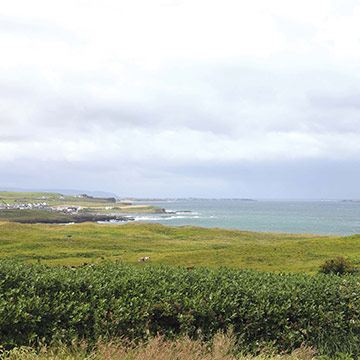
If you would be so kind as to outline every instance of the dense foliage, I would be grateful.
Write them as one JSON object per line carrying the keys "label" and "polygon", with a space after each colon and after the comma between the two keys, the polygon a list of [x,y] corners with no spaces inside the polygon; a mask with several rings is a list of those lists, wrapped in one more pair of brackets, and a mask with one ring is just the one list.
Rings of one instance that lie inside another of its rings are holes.
{"label": "dense foliage", "polygon": [[0,264],[0,344],[10,347],[41,341],[47,343],[54,339],[69,340],[75,337],[82,338],[94,343],[101,335],[103,339],[122,336],[132,339],[144,339],[158,333],[171,337],[186,333],[195,338],[201,335],[208,338],[220,330],[232,328],[241,347],[253,351],[269,344],[280,350],[290,350],[304,345],[315,346],[321,353],[334,354],[338,351],[360,355],[360,278],[352,275],[341,277],[333,275],[296,275],[276,274],[221,268],[217,270],[156,267],[146,266],[142,268],[116,263],[110,263],[73,269],[69,267],[52,268],[38,264],[33,265],[1,259]]}
{"label": "dense foliage", "polygon": [[320,266],[320,268],[319,272],[326,274],[333,274],[342,275],[348,273],[354,273],[358,272],[358,270],[351,262],[346,259],[342,257],[336,257],[336,258],[325,261],[325,263]]}

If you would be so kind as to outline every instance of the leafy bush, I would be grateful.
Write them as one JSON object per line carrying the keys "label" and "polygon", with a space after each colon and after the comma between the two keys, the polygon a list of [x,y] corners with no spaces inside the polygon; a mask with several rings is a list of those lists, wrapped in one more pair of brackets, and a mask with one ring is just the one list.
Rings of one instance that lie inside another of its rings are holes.
{"label": "leafy bush", "polygon": [[31,265],[0,259],[0,343],[7,348],[41,342],[45,344],[54,340],[69,341],[78,338],[94,344],[100,337],[104,340],[119,337],[124,337],[137,342],[159,334],[171,339],[185,334],[194,339],[201,337],[211,339],[217,332],[232,329],[241,348],[254,353],[260,347],[270,346],[280,351],[288,351],[305,346],[317,348],[320,353],[333,355],[339,352],[360,355],[360,278],[354,274],[341,277],[333,275],[277,274],[222,268],[216,270],[157,267],[149,266],[142,268],[116,263],[111,263],[74,269],[67,267],[52,268],[38,264]]}
{"label": "leafy bush", "polygon": [[357,268],[346,259],[342,257],[338,257],[330,260],[328,260],[324,263],[320,267],[319,273],[329,274],[335,274],[340,275],[348,273],[355,273],[357,272]]}

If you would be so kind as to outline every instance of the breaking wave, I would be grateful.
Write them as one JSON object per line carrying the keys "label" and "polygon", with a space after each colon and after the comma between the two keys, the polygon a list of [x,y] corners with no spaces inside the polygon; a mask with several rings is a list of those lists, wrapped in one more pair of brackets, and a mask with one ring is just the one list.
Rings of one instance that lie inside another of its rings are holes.
{"label": "breaking wave", "polygon": [[134,216],[135,221],[165,221],[177,219],[193,219],[200,218],[200,216],[196,215],[187,216],[177,215],[173,214],[175,215],[154,216]]}

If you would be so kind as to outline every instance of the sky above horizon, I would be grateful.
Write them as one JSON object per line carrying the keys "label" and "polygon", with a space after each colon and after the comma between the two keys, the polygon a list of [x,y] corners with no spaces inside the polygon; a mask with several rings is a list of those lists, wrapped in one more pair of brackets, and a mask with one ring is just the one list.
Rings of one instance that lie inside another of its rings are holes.
{"label": "sky above horizon", "polygon": [[360,2],[350,0],[276,0],[270,1],[206,0],[61,0],[13,0],[2,3],[0,10],[0,187],[45,189],[62,188],[106,191],[129,197],[184,197],[301,198],[360,198]]}

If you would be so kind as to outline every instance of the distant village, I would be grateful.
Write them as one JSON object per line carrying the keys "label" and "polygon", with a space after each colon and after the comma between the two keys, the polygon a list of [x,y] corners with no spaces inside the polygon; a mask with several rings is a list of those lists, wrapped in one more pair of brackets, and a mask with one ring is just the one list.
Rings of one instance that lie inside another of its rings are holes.
{"label": "distant village", "polygon": [[0,210],[12,210],[16,209],[21,210],[44,210],[62,213],[73,215],[78,214],[79,210],[81,210],[81,206],[52,206],[51,208],[47,202],[29,203],[9,203],[3,202],[1,203],[0,204]]}
{"label": "distant village", "polygon": [[[22,200],[16,200],[12,203],[9,203],[4,200],[0,200],[0,210],[15,210],[13,209],[22,210],[43,210],[66,214],[71,215],[77,215],[83,207],[75,205],[56,205],[51,206],[47,200],[50,198],[46,196],[42,196],[41,201],[33,202],[19,202]],[[93,197],[86,194],[79,194],[74,196],[74,198],[94,199]],[[99,198],[99,200],[106,200],[106,202],[115,203],[119,201],[115,198]],[[107,206],[103,209],[108,210],[113,209],[113,206]],[[63,196],[60,196],[59,199],[63,200],[67,199]]]}

